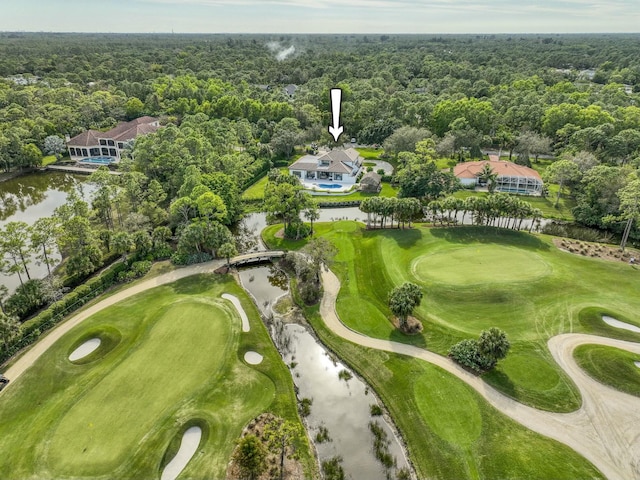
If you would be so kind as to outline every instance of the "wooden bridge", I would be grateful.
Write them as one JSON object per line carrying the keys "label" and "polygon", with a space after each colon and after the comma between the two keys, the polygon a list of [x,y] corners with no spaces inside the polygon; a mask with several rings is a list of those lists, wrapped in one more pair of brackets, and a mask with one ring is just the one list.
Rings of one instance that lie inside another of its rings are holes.
{"label": "wooden bridge", "polygon": [[251,264],[256,263],[262,263],[271,260],[275,258],[281,258],[285,256],[286,252],[278,250],[280,251],[264,251],[245,254],[239,255],[235,257],[230,258],[229,263],[230,266],[238,266]]}

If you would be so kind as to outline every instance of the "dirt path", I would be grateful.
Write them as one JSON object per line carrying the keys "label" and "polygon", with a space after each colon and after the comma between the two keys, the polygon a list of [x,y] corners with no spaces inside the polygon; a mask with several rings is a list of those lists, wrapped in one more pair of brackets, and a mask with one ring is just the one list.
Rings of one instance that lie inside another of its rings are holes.
{"label": "dirt path", "polygon": [[[214,260],[214,261],[182,268],[166,273],[142,282],[120,292],[97,303],[75,315],[49,332],[46,336],[42,338],[20,357],[4,374],[13,382],[21,375],[53,344],[73,328],[89,317],[105,308],[134,295],[154,287],[170,283],[189,276],[202,273],[211,273],[224,264],[224,260]],[[6,388],[10,388],[11,384]]]}
{"label": "dirt path", "polygon": [[583,400],[582,408],[574,412],[565,414],[547,412],[526,406],[505,396],[485,383],[479,378],[469,373],[447,358],[411,345],[367,337],[346,327],[337,316],[335,307],[340,285],[338,278],[329,270],[322,274],[324,293],[319,312],[327,326],[336,334],[349,341],[368,347],[415,357],[439,366],[470,385],[498,410],[530,429],[568,445],[595,465],[609,480],[640,478],[640,398],[623,393],[601,384],[587,376],[573,359],[572,351],[581,344],[598,344],[616,347],[640,354],[640,344],[581,334],[564,334],[551,338],[548,344],[554,358],[573,380],[580,390]]}
{"label": "dirt path", "polygon": [[[505,396],[445,357],[413,346],[365,336],[346,327],[338,318],[335,307],[340,285],[338,278],[329,270],[322,273],[324,293],[319,311],[327,326],[336,334],[349,341],[368,347],[410,356],[424,360],[440,367],[467,383],[482,395],[492,406],[530,429],[568,445],[593,463],[610,480],[640,478],[640,399],[605,386],[588,377],[575,362],[572,355],[573,349],[582,344],[598,344],[616,347],[640,354],[640,344],[581,334],[565,334],[551,338],[548,344],[554,358],[578,386],[584,401],[580,410],[567,414],[545,412],[519,403]],[[87,318],[105,308],[148,289],[200,273],[211,273],[225,263],[222,259],[208,263],[182,268],[142,282],[99,302],[76,315],[53,330],[30,349],[4,373],[14,381],[41,356],[47,349],[67,332]]]}

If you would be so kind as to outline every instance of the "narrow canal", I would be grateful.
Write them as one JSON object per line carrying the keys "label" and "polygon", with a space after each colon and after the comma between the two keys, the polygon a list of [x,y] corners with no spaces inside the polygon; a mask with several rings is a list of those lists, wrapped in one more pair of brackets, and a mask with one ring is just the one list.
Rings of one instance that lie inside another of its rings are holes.
{"label": "narrow canal", "polygon": [[[271,335],[285,362],[289,367],[296,387],[299,401],[311,404],[305,419],[321,463],[340,456],[346,478],[380,480],[396,477],[397,472],[401,470],[408,472],[408,464],[398,437],[383,416],[374,414],[380,412],[380,405],[365,383],[358,378],[343,364],[332,356],[314,337],[305,326],[295,322],[297,315],[285,314],[280,306],[276,309],[284,314],[279,314],[273,308],[278,300],[289,305],[287,277],[273,265],[241,269],[239,273],[241,283],[254,299],[262,315],[269,319]],[[377,459],[374,447],[375,437],[372,428],[377,434],[386,456],[387,468]]]}

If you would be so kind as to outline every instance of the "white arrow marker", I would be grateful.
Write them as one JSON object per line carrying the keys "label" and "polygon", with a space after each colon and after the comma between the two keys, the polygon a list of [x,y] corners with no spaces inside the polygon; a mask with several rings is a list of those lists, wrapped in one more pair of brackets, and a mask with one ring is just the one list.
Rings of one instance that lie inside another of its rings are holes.
{"label": "white arrow marker", "polygon": [[340,123],[340,114],[341,108],[342,90],[339,88],[333,88],[330,92],[331,98],[331,102],[332,118],[333,124],[328,126],[328,131],[333,137],[336,142],[345,129]]}

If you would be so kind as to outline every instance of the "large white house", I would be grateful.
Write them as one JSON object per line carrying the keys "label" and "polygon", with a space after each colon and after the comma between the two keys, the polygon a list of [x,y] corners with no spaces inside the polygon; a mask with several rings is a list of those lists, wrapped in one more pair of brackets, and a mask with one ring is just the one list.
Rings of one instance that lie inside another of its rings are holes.
{"label": "large white house", "polygon": [[362,167],[363,158],[360,155],[354,148],[349,148],[345,150],[340,149],[327,152],[321,152],[317,155],[305,155],[289,166],[289,173],[299,178],[303,183],[320,185],[321,184],[330,182],[334,184],[349,185],[355,184]]}
{"label": "large white house", "polygon": [[123,149],[138,136],[154,132],[159,128],[159,119],[149,116],[145,116],[133,120],[129,122],[122,122],[112,129],[108,131],[104,132],[93,130],[86,131],[74,137],[67,141],[67,146],[71,160],[82,161],[88,158],[108,157],[113,161],[119,160]]}

